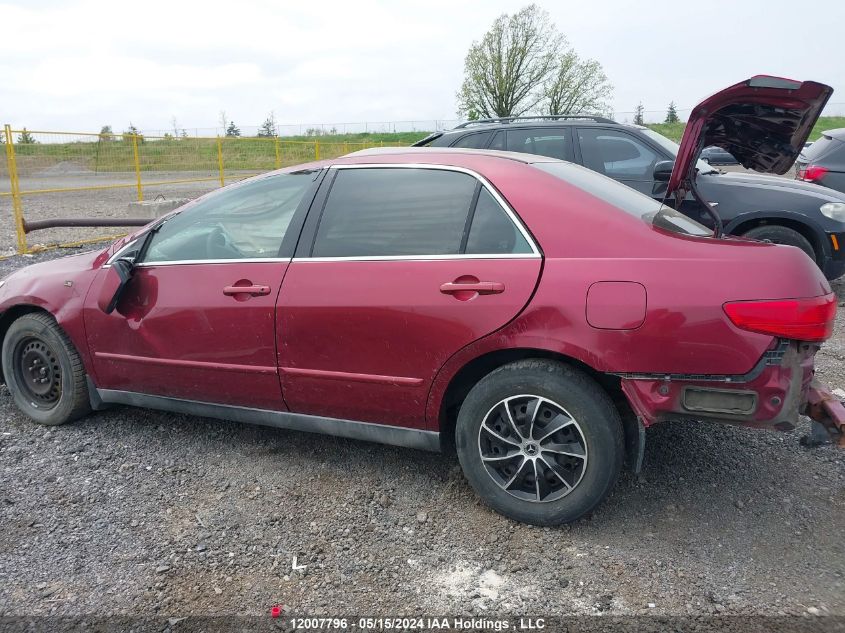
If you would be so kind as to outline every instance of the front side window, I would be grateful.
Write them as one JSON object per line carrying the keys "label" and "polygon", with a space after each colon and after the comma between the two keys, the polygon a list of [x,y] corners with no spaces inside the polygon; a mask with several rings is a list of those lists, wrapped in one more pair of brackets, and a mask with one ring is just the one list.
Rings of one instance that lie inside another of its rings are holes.
{"label": "front side window", "polygon": [[487,188],[473,176],[462,172],[430,168],[368,168],[338,169],[320,219],[312,252],[312,257],[347,257],[352,258],[469,255],[511,255],[534,254],[534,249],[518,225]]}
{"label": "front side window", "polygon": [[316,171],[273,175],[217,191],[167,220],[153,237],[144,259],[145,262],[212,260],[232,260],[278,257],[282,241],[295,210],[314,179]]}
{"label": "front side window", "polygon": [[598,128],[581,128],[578,132],[581,152],[584,166],[597,172],[619,180],[653,180],[654,164],[662,158],[648,146],[630,135],[622,132]]}

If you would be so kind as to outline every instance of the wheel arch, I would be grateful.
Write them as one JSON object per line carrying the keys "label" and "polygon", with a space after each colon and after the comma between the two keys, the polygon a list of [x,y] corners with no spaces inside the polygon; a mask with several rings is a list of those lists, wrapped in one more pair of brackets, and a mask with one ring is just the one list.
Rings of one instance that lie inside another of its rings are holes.
{"label": "wheel arch", "polygon": [[761,226],[780,226],[794,230],[807,239],[813,247],[818,263],[829,257],[827,242],[821,229],[808,217],[793,213],[780,211],[778,212],[758,212],[751,214],[744,214],[731,221],[725,228],[725,232],[734,235],[741,235],[754,228]]}
{"label": "wheel arch", "polygon": [[467,361],[453,374],[446,387],[439,404],[437,424],[441,440],[441,449],[445,452],[454,452],[454,438],[458,412],[469,391],[483,378],[501,366],[521,360],[532,359],[543,359],[555,361],[572,366],[594,379],[608,394],[615,404],[626,427],[626,436],[631,419],[636,425],[636,419],[621,388],[621,382],[619,378],[597,370],[579,359],[553,350],[531,347],[516,347],[489,351],[478,355]]}
{"label": "wheel arch", "polygon": [[[34,313],[38,313],[51,314],[48,310],[41,306],[30,304],[17,304],[6,309],[0,316],[0,349],[1,349],[9,328],[14,321],[25,314]],[[5,384],[5,378],[3,375],[2,364],[0,364],[0,384]]]}

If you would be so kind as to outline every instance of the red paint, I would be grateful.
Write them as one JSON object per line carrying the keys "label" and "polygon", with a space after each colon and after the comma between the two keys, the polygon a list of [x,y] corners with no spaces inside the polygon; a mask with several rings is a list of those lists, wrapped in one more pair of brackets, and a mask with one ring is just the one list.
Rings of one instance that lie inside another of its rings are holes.
{"label": "red paint", "polygon": [[[111,250],[39,264],[13,274],[0,290],[0,312],[17,305],[35,305],[53,313],[83,356],[86,370],[99,387],[267,409],[283,410],[416,428],[439,429],[444,395],[456,373],[480,356],[501,350],[534,349],[570,357],[602,373],[739,374],[748,373],[774,344],[774,336],[738,328],[721,307],[728,302],[825,297],[831,288],[814,264],[798,249],[742,240],[688,237],[664,231],[530,165],[489,154],[441,151],[337,159],[334,163],[426,163],[464,166],[486,176],[518,213],[542,250],[543,258],[344,261],[243,262],[139,267],[117,311],[107,316],[96,305],[107,271],[101,268]],[[623,381],[623,389],[645,422],[657,421],[677,410],[682,381],[673,382],[665,397],[655,381]],[[812,370],[812,355],[804,359],[802,375],[775,366],[750,383],[761,403],[752,423],[763,425],[781,413],[770,399]]]}
{"label": "red paint", "polygon": [[620,281],[604,281],[594,283],[589,287],[587,296],[586,319],[590,326],[599,329],[626,330],[636,329],[642,325],[646,317],[647,299],[646,288],[641,284],[636,282]]}

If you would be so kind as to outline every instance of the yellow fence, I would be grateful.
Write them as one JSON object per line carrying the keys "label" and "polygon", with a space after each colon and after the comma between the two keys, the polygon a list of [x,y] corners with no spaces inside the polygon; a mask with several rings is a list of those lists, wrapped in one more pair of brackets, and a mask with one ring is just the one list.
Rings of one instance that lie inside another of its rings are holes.
{"label": "yellow fence", "polygon": [[20,254],[58,246],[72,246],[114,237],[99,230],[74,228],[48,229],[36,235],[46,243],[30,244],[26,231],[26,220],[48,220],[58,218],[130,218],[128,202],[159,197],[194,197],[226,183],[278,168],[337,156],[384,143],[363,141],[287,140],[282,137],[155,137],[137,134],[103,134],[14,130],[6,125],[0,140],[4,145],[0,165],[0,213],[14,222],[10,225],[4,220],[0,223],[0,254],[13,248]]}

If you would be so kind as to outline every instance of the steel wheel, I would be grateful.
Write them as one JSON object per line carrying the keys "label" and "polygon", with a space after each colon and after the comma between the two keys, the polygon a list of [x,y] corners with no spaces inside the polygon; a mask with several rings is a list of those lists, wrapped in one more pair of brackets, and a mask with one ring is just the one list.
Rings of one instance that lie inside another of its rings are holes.
{"label": "steel wheel", "polygon": [[503,399],[490,409],[479,428],[478,446],[482,462],[487,473],[499,487],[518,499],[534,502],[550,502],[566,496],[579,484],[584,474],[587,462],[587,447],[583,432],[575,419],[560,405],[546,398],[534,395],[519,395]]}
{"label": "steel wheel", "polygon": [[34,406],[40,409],[50,409],[58,403],[61,396],[62,375],[60,362],[56,353],[44,340],[34,337],[29,337],[19,341],[14,350],[13,361],[16,380],[23,394]]}

